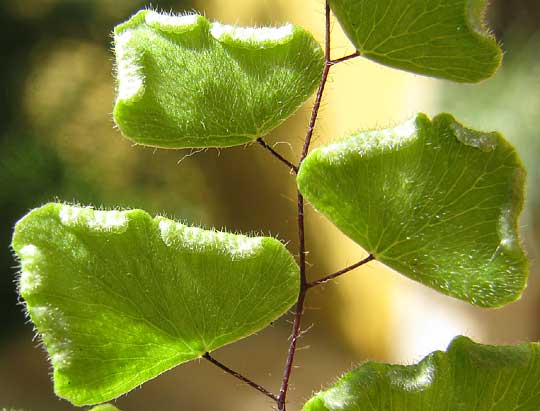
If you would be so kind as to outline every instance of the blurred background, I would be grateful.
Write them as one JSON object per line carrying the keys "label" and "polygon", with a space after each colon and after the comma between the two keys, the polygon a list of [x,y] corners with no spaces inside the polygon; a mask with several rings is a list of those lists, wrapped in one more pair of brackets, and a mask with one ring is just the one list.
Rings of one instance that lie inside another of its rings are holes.
{"label": "blurred background", "polygon": [[[295,187],[292,175],[257,145],[196,153],[135,148],[114,129],[111,117],[114,89],[110,32],[113,26],[149,4],[139,0],[0,0],[0,406],[39,411],[75,409],[53,395],[50,369],[44,353],[22,313],[15,291],[16,266],[9,247],[13,224],[30,209],[52,200],[107,207],[143,208],[154,214],[165,214],[193,224],[245,232],[270,233],[288,241],[291,250],[296,250]],[[317,390],[365,359],[406,363],[416,362],[433,349],[444,349],[454,335],[463,334],[484,343],[509,344],[540,339],[540,289],[536,262],[540,251],[540,40],[540,3],[536,0],[493,1],[488,18],[506,53],[504,65],[495,78],[474,86],[458,85],[388,69],[368,61],[356,60],[334,68],[314,144],[319,145],[360,129],[395,124],[420,111],[432,114],[448,110],[466,124],[487,131],[496,129],[504,133],[521,154],[529,170],[527,206],[520,225],[532,266],[528,290],[520,301],[496,311],[483,310],[440,295],[374,263],[310,293],[297,365],[293,375],[290,410],[296,409]],[[116,401],[125,411],[164,410],[270,410],[272,405],[268,400],[207,363],[195,361],[167,373]],[[152,0],[151,7],[168,11],[198,10],[223,23],[249,25],[297,23],[311,30],[321,40],[323,36],[324,9],[322,0],[207,0],[171,1]],[[261,333],[216,351],[215,357],[277,392],[285,358],[291,318],[286,316]],[[357,261],[366,254],[322,218],[309,210],[307,218],[310,277],[317,278]],[[299,152],[312,103],[266,139],[291,160]],[[353,51],[337,23],[333,25],[335,58]]]}

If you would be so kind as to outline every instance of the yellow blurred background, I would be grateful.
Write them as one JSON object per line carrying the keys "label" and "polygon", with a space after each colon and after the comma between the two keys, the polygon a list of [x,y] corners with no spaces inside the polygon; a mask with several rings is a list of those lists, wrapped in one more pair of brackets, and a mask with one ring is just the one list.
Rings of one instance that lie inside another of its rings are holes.
{"label": "yellow blurred background", "polygon": [[[75,408],[54,396],[47,359],[18,305],[14,283],[16,266],[8,247],[14,222],[32,208],[52,199],[108,207],[143,208],[154,214],[164,214],[189,223],[250,233],[269,233],[289,242],[290,249],[296,253],[295,178],[257,145],[199,152],[155,150],[132,145],[115,130],[111,118],[114,90],[110,44],[112,27],[147,4],[137,0],[26,0],[0,2],[1,49],[0,146],[1,275],[0,280],[0,406],[28,410],[71,410]],[[540,62],[538,57],[540,8],[536,0],[507,2],[493,1],[490,20],[507,53],[503,68],[495,78],[475,86],[462,86],[401,72],[359,59],[338,66],[333,69],[313,145],[320,145],[361,129],[395,124],[420,111],[432,114],[448,110],[467,124],[486,130],[499,129],[516,145],[529,169],[528,205],[522,221],[523,237],[532,262],[529,287],[521,301],[494,312],[475,308],[422,287],[377,264],[371,264],[309,294],[303,334],[292,380],[291,410],[297,409],[315,392],[364,359],[408,363],[416,362],[431,350],[444,349],[453,336],[463,333],[480,342],[506,344],[539,339],[540,288],[535,262],[540,250],[540,172],[537,159],[540,152]],[[126,411],[151,410],[265,410],[273,406],[268,400],[207,363],[195,361],[168,372],[118,400],[117,405]],[[176,11],[197,10],[218,21],[249,26],[293,22],[311,30],[321,42],[324,36],[324,3],[320,0],[223,0],[175,1],[152,1],[153,8]],[[278,390],[287,349],[291,317],[287,316],[257,335],[218,350],[214,356],[274,391]],[[315,279],[359,260],[366,253],[308,207],[307,237],[311,278]],[[310,101],[289,121],[265,139],[290,159],[296,159],[302,143],[311,108]],[[354,51],[335,20],[332,28],[334,57]]]}

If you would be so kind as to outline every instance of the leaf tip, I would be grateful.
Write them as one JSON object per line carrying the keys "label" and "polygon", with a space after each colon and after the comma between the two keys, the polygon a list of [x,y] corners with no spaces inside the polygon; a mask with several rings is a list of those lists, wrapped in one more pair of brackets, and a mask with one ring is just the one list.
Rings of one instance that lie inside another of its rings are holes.
{"label": "leaf tip", "polygon": [[486,16],[488,7],[488,0],[468,0],[466,4],[466,23],[471,32],[478,37],[479,42],[484,49],[485,55],[483,65],[485,66],[484,70],[478,70],[477,75],[472,77],[468,82],[475,83],[485,80],[493,76],[501,66],[503,58],[503,51],[499,43],[490,29],[488,25]]}
{"label": "leaf tip", "polygon": [[114,29],[113,32],[114,35],[118,35],[127,30],[135,28],[143,23],[145,19],[146,14],[150,12],[150,10],[144,9],[140,10],[133,15],[126,21],[117,25]]}

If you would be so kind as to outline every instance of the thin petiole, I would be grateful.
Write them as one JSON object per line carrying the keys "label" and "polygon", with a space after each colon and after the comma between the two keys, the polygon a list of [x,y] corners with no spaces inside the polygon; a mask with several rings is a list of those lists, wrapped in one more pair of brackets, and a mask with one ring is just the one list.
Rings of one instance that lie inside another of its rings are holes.
{"label": "thin petiole", "polygon": [[362,260],[356,263],[338,271],[332,274],[326,276],[318,280],[311,282],[306,285],[307,289],[323,284],[336,278],[353,270],[370,262],[376,259],[373,255],[369,255],[369,256]]}
{"label": "thin petiole", "polygon": [[285,158],[275,150],[269,145],[261,138],[258,138],[256,141],[264,148],[267,150],[275,157],[280,161],[289,167],[289,169],[293,171],[296,175],[298,172],[298,167],[291,162]]}
{"label": "thin petiole", "polygon": [[325,88],[332,65],[331,54],[330,11],[329,3],[326,0],[325,7],[325,63],[320,84],[317,92],[304,144],[298,168],[308,154],[312,138],[319,112]]}
{"label": "thin petiole", "polygon": [[344,62],[348,61],[357,57],[361,56],[360,52],[357,51],[357,52],[351,54],[340,58],[336,59],[330,61],[329,64],[334,65]]}
{"label": "thin petiole", "polygon": [[278,411],[286,411],[286,398],[289,386],[290,378],[292,371],[297,344],[300,334],[301,321],[304,309],[304,304],[307,290],[306,285],[306,262],[305,241],[304,218],[304,201],[300,192],[298,192],[298,227],[299,231],[300,269],[300,290],[295,310],[293,328],[291,335],[291,340],[288,352],[280,391],[277,403]]}
{"label": "thin petiole", "polygon": [[278,396],[272,393],[260,385],[252,381],[246,377],[239,373],[231,369],[220,362],[214,358],[207,352],[202,356],[207,360],[229,374],[240,380],[253,388],[254,388],[265,395],[270,398],[274,401],[278,401]]}
{"label": "thin petiole", "polygon": [[[296,306],[290,345],[288,352],[283,376],[279,394],[277,401],[277,411],[286,411],[286,400],[297,347],[297,343],[300,336],[301,322],[304,309],[304,304],[307,291],[306,266],[306,252],[304,218],[304,200],[302,194],[298,190],[297,195],[298,200],[297,207],[299,249],[300,290]],[[325,3],[325,63],[321,79],[315,100],[304,143],[297,170],[299,170],[302,163],[308,154],[322,99],[331,67],[330,21],[331,17],[329,4],[327,0]]]}

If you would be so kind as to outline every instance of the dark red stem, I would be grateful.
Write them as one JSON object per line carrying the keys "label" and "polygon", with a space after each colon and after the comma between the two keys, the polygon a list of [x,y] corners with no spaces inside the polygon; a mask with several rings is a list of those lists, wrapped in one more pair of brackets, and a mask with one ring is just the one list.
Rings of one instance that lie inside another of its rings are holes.
{"label": "dark red stem", "polygon": [[256,141],[264,148],[267,150],[275,157],[280,161],[286,165],[291,170],[296,174],[298,173],[298,167],[288,160],[275,150],[269,145],[261,138],[258,138]]}
{"label": "dark red stem", "polygon": [[278,400],[278,396],[272,393],[260,385],[254,382],[246,377],[235,371],[226,366],[214,358],[207,352],[202,356],[207,360],[221,369],[227,373],[231,375],[252,387],[259,391],[273,400],[277,402]]}
{"label": "dark red stem", "polygon": [[[286,399],[296,351],[298,339],[300,334],[301,321],[304,309],[304,304],[307,290],[306,265],[305,229],[304,222],[304,200],[302,195],[299,190],[297,193],[297,214],[298,228],[299,250],[300,289],[295,311],[290,344],[287,357],[277,404],[278,411],[286,411]],[[325,87],[331,66],[330,46],[330,8],[327,0],[325,6],[325,63],[320,84],[316,96],[302,152],[298,166],[299,170],[303,161],[308,154]]]}
{"label": "dark red stem", "polygon": [[307,286],[308,289],[325,283],[334,279],[353,270],[370,262],[376,259],[373,255],[369,255],[369,256],[362,260],[356,263],[338,271],[332,274],[326,276],[318,280],[308,283]]}
{"label": "dark red stem", "polygon": [[[289,347],[279,395],[274,394],[237,372],[222,364],[207,353],[203,357],[226,372],[261,392],[276,402],[278,411],[286,411],[286,399],[300,332],[306,294],[309,289],[317,285],[322,284],[350,271],[374,259],[371,255],[365,259],[351,266],[316,281],[308,283],[306,273],[306,255],[304,213],[304,198],[298,190],[297,195],[297,214],[299,249],[300,289],[296,305]],[[330,29],[330,8],[327,0],[325,6],[325,62],[320,84],[317,91],[302,151],[298,165],[293,164],[270,146],[261,138],[256,139],[258,143],[292,171],[297,174],[309,151],[329,73],[332,66],[360,56],[358,52],[333,60],[331,58]]]}

